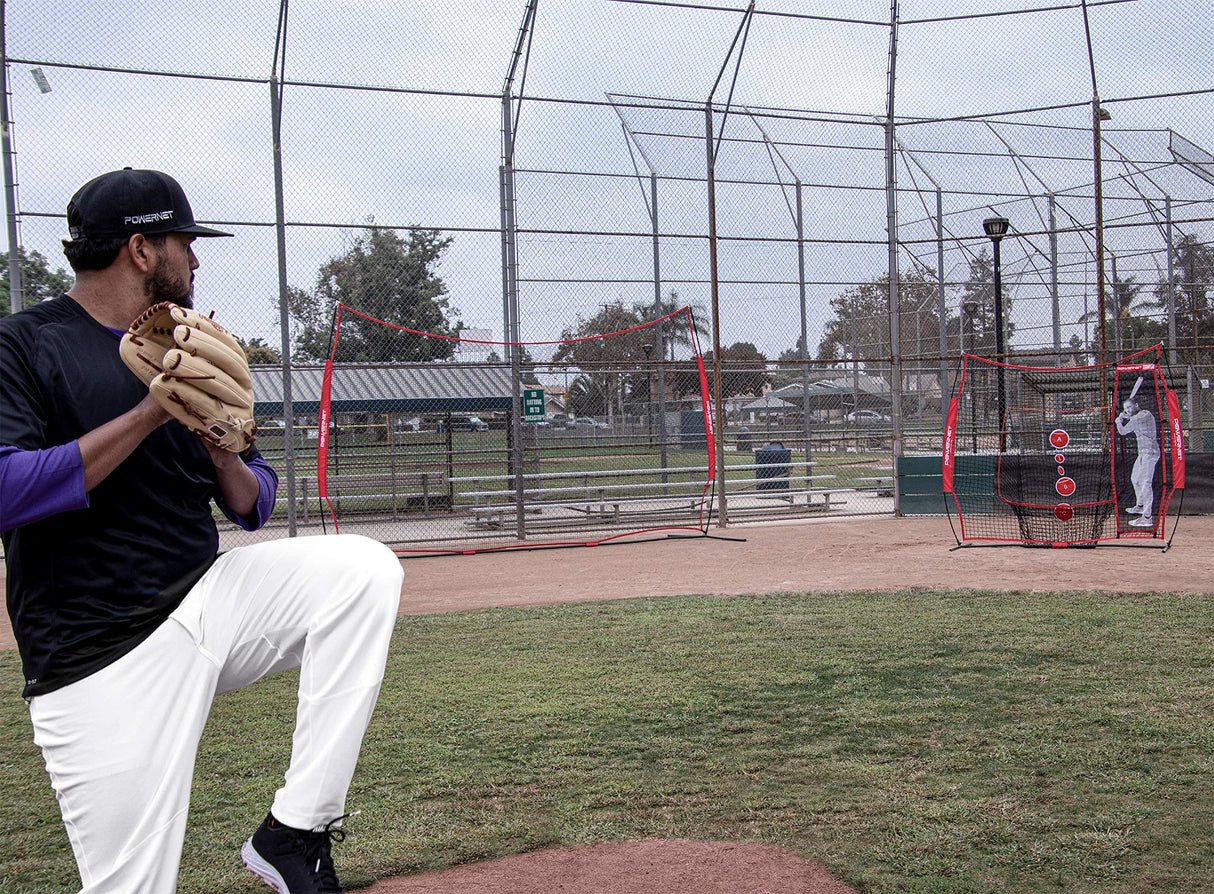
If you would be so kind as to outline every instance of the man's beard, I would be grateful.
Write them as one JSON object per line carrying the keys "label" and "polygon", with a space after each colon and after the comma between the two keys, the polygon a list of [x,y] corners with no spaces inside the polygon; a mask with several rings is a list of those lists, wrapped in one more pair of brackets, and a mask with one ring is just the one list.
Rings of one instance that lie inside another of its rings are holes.
{"label": "man's beard", "polygon": [[187,282],[165,270],[165,265],[158,264],[147,282],[145,289],[149,299],[149,305],[165,302],[170,302],[186,308],[193,308],[193,287],[192,278]]}

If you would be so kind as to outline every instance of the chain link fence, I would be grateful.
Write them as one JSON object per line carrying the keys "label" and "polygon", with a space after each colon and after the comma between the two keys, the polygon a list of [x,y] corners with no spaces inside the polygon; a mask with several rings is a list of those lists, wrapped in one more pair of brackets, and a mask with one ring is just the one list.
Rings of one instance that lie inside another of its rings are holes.
{"label": "chain link fence", "polygon": [[[183,183],[198,218],[237,234],[202,246],[196,302],[244,339],[259,378],[260,445],[284,475],[279,512],[266,537],[316,529],[317,380],[336,301],[393,324],[457,338],[437,357],[394,352],[348,359],[368,367],[445,369],[448,388],[427,404],[408,394],[383,395],[334,419],[361,448],[345,469],[425,468],[425,487],[376,480],[371,490],[413,496],[358,523],[394,544],[475,544],[532,535],[523,486],[510,523],[496,530],[477,525],[452,463],[485,446],[443,434],[473,415],[498,439],[497,475],[544,467],[607,476],[621,488],[636,469],[673,468],[694,388],[695,342],[705,358],[713,409],[716,521],[933,510],[943,502],[907,499],[898,471],[910,457],[939,455],[942,418],[961,353],[996,354],[995,310],[1004,317],[1003,352],[1016,363],[1071,366],[1113,358],[1162,341],[1183,387],[1190,451],[1214,454],[1207,389],[1214,363],[1214,34],[1205,0],[1063,3],[968,2],[685,3],[626,0],[413,3],[390,6],[256,0],[194,3],[187,23],[167,1],[141,1],[138,30],[98,1],[4,5],[9,245],[9,296],[27,304],[57,289],[66,200],[88,178],[125,165],[166,169]],[[694,324],[665,323],[592,359],[572,341],[642,325],[687,305]],[[588,537],[637,526],[617,513],[587,514],[578,529]],[[481,365],[499,372],[493,394],[450,391]],[[544,389],[544,424],[524,421],[522,392]],[[997,272],[985,219],[1008,219]]]}

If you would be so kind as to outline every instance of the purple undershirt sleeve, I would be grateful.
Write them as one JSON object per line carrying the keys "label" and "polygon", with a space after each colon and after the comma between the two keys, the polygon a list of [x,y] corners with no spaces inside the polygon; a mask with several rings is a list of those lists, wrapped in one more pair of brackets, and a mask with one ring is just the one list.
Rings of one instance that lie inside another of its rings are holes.
{"label": "purple undershirt sleeve", "polygon": [[7,531],[59,513],[87,508],[88,498],[84,488],[83,463],[77,443],[73,442],[41,450],[21,450],[13,446],[0,445],[0,530]]}
{"label": "purple undershirt sleeve", "polygon": [[[22,450],[12,446],[0,445],[0,531],[8,531],[62,512],[86,509],[90,503],[84,488],[83,463],[76,440],[43,450]],[[246,531],[256,530],[266,523],[274,509],[278,482],[277,474],[263,458],[258,457],[247,464],[259,481],[259,493],[255,509],[246,517],[240,517],[217,498],[217,503],[226,517]]]}
{"label": "purple undershirt sleeve", "polygon": [[264,525],[272,513],[275,505],[278,482],[277,474],[264,458],[257,457],[246,464],[258,479],[259,491],[257,503],[253,511],[247,516],[240,516],[230,509],[220,497],[216,499],[217,504],[225,516],[231,521],[247,531],[257,530]]}

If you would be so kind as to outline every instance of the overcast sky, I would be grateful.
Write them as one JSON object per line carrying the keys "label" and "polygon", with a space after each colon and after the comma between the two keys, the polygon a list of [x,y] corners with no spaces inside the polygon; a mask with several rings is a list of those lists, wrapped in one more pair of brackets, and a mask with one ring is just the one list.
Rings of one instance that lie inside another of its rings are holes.
{"label": "overcast sky", "polygon": [[[216,309],[239,332],[277,344],[273,179],[268,106],[278,3],[267,0],[179,3],[162,0],[34,0],[6,6],[9,71],[23,243],[62,265],[63,208],[74,189],[97,173],[127,165],[165,169],[184,182],[198,218],[228,222],[238,238],[207,242],[198,281],[198,305]],[[287,220],[322,226],[290,227],[288,273],[291,284],[310,288],[317,270],[366,222],[443,228],[456,238],[440,269],[466,324],[501,334],[500,204],[501,90],[526,6],[522,0],[452,0],[405,3],[382,0],[291,0],[285,70],[288,81],[390,88],[350,93],[319,85],[285,91],[283,155]],[[884,272],[881,246],[825,243],[881,240],[885,229],[883,135],[874,124],[886,110],[889,36],[887,0],[760,0],[736,78],[726,55],[742,21],[743,0],[715,0],[696,8],[599,0],[540,0],[524,85],[527,96],[604,104],[607,94],[637,94],[702,105],[724,67],[714,99],[735,103],[717,173],[724,179],[805,181],[807,236],[820,241],[810,254],[811,328],[826,322],[825,304],[845,283]],[[605,300],[651,300],[649,242],[601,234],[649,230],[642,192],[627,176],[636,164],[615,112],[606,107],[533,101],[521,107],[517,164],[529,170],[580,174],[520,174],[519,225],[580,235],[534,233],[520,239],[525,340],[551,339],[579,314],[590,316]],[[1092,90],[1082,9],[1068,8],[1017,15],[996,14],[1051,3],[997,0],[905,0],[900,5],[896,112],[907,119],[980,115],[1090,102]],[[1122,192],[1155,200],[1171,194],[1182,217],[1209,218],[1214,187],[1173,166],[1164,172],[1168,127],[1214,152],[1214,94],[1127,101],[1214,88],[1214,29],[1208,0],[1129,0],[1090,4],[1091,36],[1100,93],[1113,115],[1105,130],[1129,160],[1109,154],[1125,175]],[[957,236],[972,235],[993,203],[1025,232],[1041,228],[1041,206],[1013,194],[1091,188],[1090,107],[1009,117],[997,134],[984,124],[903,125],[899,187],[931,188],[931,176],[952,192],[945,214]],[[624,110],[623,115],[662,178],[663,279],[690,301],[708,298],[704,240],[707,223],[702,182],[705,160],[703,111]],[[793,247],[737,243],[724,250],[722,278],[741,283],[723,288],[723,320],[734,340],[752,340],[772,356],[792,345],[798,312]],[[787,239],[793,235],[787,190],[737,186],[719,195],[722,235]],[[831,121],[760,119],[793,170],[775,165],[745,107],[806,110]],[[931,236],[922,219],[935,208],[907,194],[898,208],[907,241]],[[175,72],[209,77],[168,79],[99,69]],[[957,250],[945,262],[949,279],[964,269],[966,254]],[[1013,267],[1034,276],[1033,243]],[[40,66],[52,89],[44,94],[29,70]],[[1007,143],[1024,157],[1020,166],[1007,160]]]}

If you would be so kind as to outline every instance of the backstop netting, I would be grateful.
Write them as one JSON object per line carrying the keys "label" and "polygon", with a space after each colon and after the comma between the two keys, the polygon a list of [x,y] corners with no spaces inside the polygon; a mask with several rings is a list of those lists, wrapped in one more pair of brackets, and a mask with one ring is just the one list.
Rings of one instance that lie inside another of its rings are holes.
{"label": "backstop netting", "polygon": [[[712,412],[706,373],[688,308],[618,331],[556,342],[506,343],[468,337],[476,332],[436,333],[409,329],[338,304],[334,315],[328,361],[323,369],[317,417],[317,468],[311,501],[336,530],[367,530],[403,555],[595,544],[640,535],[708,534],[714,483]],[[691,356],[674,360],[664,346],[673,330],[690,333]]]}
{"label": "backstop netting", "polygon": [[1116,362],[1083,367],[1038,368],[1001,363],[968,354],[964,355],[957,390],[950,403],[946,420],[942,470],[947,509],[955,510],[960,530],[957,539],[1058,547],[1096,544],[1119,539],[1164,540],[1167,515],[1174,493],[1184,487],[1184,440],[1178,399],[1168,380],[1159,345]]}

